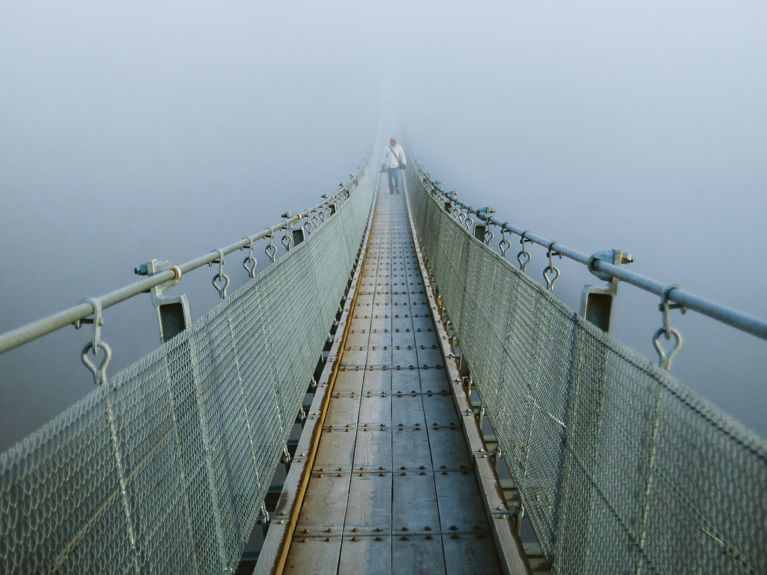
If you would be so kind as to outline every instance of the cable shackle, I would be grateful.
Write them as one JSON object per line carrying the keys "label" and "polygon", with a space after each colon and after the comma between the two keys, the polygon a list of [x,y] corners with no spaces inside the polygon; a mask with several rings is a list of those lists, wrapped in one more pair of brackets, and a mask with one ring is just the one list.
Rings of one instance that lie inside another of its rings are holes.
{"label": "cable shackle", "polygon": [[249,278],[255,278],[255,272],[257,265],[257,261],[253,254],[253,243],[254,239],[253,236],[248,237],[249,242],[247,246],[248,250],[248,254],[246,258],[242,261],[242,267],[247,271]]}
{"label": "cable shackle", "polygon": [[528,240],[526,238],[528,231],[527,229],[520,234],[520,239],[521,251],[518,253],[516,258],[518,262],[520,271],[524,272],[527,265],[532,260],[532,256],[526,249],[526,245],[525,245]]}
{"label": "cable shackle", "polygon": [[[681,332],[671,325],[670,314],[670,309],[680,309],[682,313],[686,313],[686,308],[677,304],[673,304],[669,302],[669,295],[672,290],[680,288],[677,284],[672,284],[665,287],[661,295],[661,300],[659,305],[659,309],[662,313],[662,327],[656,331],[653,337],[653,344],[659,356],[659,365],[662,369],[669,370],[671,369],[673,359],[679,352],[683,344],[683,338]],[[668,341],[673,338],[674,341],[668,351],[663,346],[661,342],[661,335]]]}
{"label": "cable shackle", "polygon": [[560,276],[560,271],[553,261],[554,256],[559,256],[561,259],[561,254],[553,250],[553,247],[558,241],[553,241],[549,243],[547,250],[548,265],[543,270],[543,275],[546,285],[548,291],[553,291],[554,287]]}
{"label": "cable shackle", "polygon": [[[111,359],[112,353],[111,347],[107,343],[101,339],[101,327],[103,323],[102,306],[101,301],[96,298],[88,298],[82,303],[87,303],[91,305],[93,309],[93,317],[92,322],[94,327],[92,340],[85,345],[81,353],[81,359],[84,365],[90,370],[94,377],[94,381],[96,385],[102,385],[107,383],[107,378],[106,369]],[[103,351],[103,358],[98,362],[98,356],[100,351]],[[80,327],[80,320],[75,325],[76,329]],[[92,355],[93,359],[89,356]]]}
{"label": "cable shackle", "polygon": [[211,261],[209,266],[218,261],[218,272],[213,277],[211,282],[213,286],[217,291],[221,299],[225,299],[227,296],[227,289],[230,282],[230,278],[224,271],[224,254],[223,250],[219,249],[214,251],[218,254],[218,259]]}

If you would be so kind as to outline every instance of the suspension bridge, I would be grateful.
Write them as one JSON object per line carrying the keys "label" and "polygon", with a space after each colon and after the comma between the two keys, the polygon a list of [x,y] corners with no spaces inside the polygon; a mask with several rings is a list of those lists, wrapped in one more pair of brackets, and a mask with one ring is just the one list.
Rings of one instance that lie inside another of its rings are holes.
{"label": "suspension bridge", "polygon": [[[263,231],[182,264],[154,260],[135,269],[142,279],[0,336],[0,354],[73,324],[93,333],[81,356],[95,387],[87,396],[0,456],[0,573],[767,573],[767,443],[678,381],[669,371],[683,337],[673,324],[673,310],[683,308],[767,340],[767,322],[626,269],[631,258],[616,249],[588,255],[463,204],[416,164],[406,170],[407,193],[390,193],[373,159],[322,202]],[[162,345],[126,368],[111,374],[108,308],[147,292],[158,314]],[[651,361],[610,337],[611,308],[620,282],[658,295],[663,323],[654,337],[660,360]],[[211,266],[220,303],[192,323],[185,295],[167,293],[193,271]],[[581,309],[572,311],[555,296],[561,256],[579,262],[605,284],[585,289]],[[535,246],[546,250],[542,282],[525,271]],[[229,290],[231,268],[243,266],[250,279],[241,287]]]}

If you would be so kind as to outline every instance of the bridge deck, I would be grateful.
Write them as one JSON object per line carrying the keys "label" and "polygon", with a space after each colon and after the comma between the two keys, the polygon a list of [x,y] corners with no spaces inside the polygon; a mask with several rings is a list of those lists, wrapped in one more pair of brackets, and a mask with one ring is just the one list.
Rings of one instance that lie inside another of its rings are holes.
{"label": "bridge deck", "polygon": [[404,196],[380,192],[377,202],[364,270],[346,344],[334,387],[307,491],[287,558],[286,571],[297,573],[491,573],[499,571],[496,553],[444,367],[418,266]]}

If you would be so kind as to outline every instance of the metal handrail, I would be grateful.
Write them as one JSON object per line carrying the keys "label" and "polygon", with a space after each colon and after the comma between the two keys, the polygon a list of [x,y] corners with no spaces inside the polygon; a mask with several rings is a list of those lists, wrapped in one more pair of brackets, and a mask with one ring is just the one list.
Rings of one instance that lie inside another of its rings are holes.
{"label": "metal handrail", "polygon": [[[249,247],[254,241],[269,237],[276,232],[288,228],[313,213],[348,199],[352,191],[357,185],[365,168],[363,166],[355,175],[334,194],[329,196],[315,206],[289,217],[278,224],[228,245],[220,250],[215,250],[178,265],[173,269],[163,271],[91,299],[97,300],[103,310],[143,293],[147,293],[153,288],[174,280],[180,280],[183,275],[204,266],[218,261],[221,256]],[[95,313],[93,303],[83,302],[1,334],[0,335],[0,354],[4,353],[57,330],[87,318]]]}
{"label": "metal handrail", "polygon": [[439,197],[460,207],[483,221],[524,238],[525,241],[539,245],[570,259],[585,265],[592,274],[599,274],[620,280],[646,291],[662,297],[687,309],[694,310],[706,316],[767,341],[767,321],[758,318],[674,286],[631,271],[622,266],[613,264],[560,243],[552,241],[518,226],[496,219],[481,209],[476,209],[463,202],[441,189],[438,182],[432,180],[420,165],[416,163],[416,172],[425,188],[435,197]]}

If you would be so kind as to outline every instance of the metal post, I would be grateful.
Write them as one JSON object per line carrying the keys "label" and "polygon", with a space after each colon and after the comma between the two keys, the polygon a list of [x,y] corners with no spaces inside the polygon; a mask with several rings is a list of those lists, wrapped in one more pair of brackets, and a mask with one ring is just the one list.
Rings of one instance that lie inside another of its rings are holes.
{"label": "metal post", "polygon": [[[618,291],[619,280],[613,276],[594,271],[593,272],[598,278],[608,282],[608,286],[599,286],[585,285],[582,292],[581,301],[581,315],[590,322],[609,334],[613,303]],[[620,250],[613,249],[603,251],[593,255],[591,259],[607,262],[616,265],[620,265],[633,262],[633,258]]]}
{"label": "metal post", "polygon": [[[168,296],[162,294],[166,291],[177,284],[182,272],[178,271],[174,280],[153,287],[150,291],[151,300],[157,311],[158,320],[160,325],[160,335],[163,342],[168,341],[186,329],[191,323],[188,298],[183,294]],[[151,276],[169,270],[178,270],[178,267],[167,261],[153,259],[134,270],[137,274]]]}
{"label": "metal post", "polygon": [[476,223],[474,227],[474,237],[484,244],[485,241],[485,234],[488,228],[487,224],[483,223]]}

